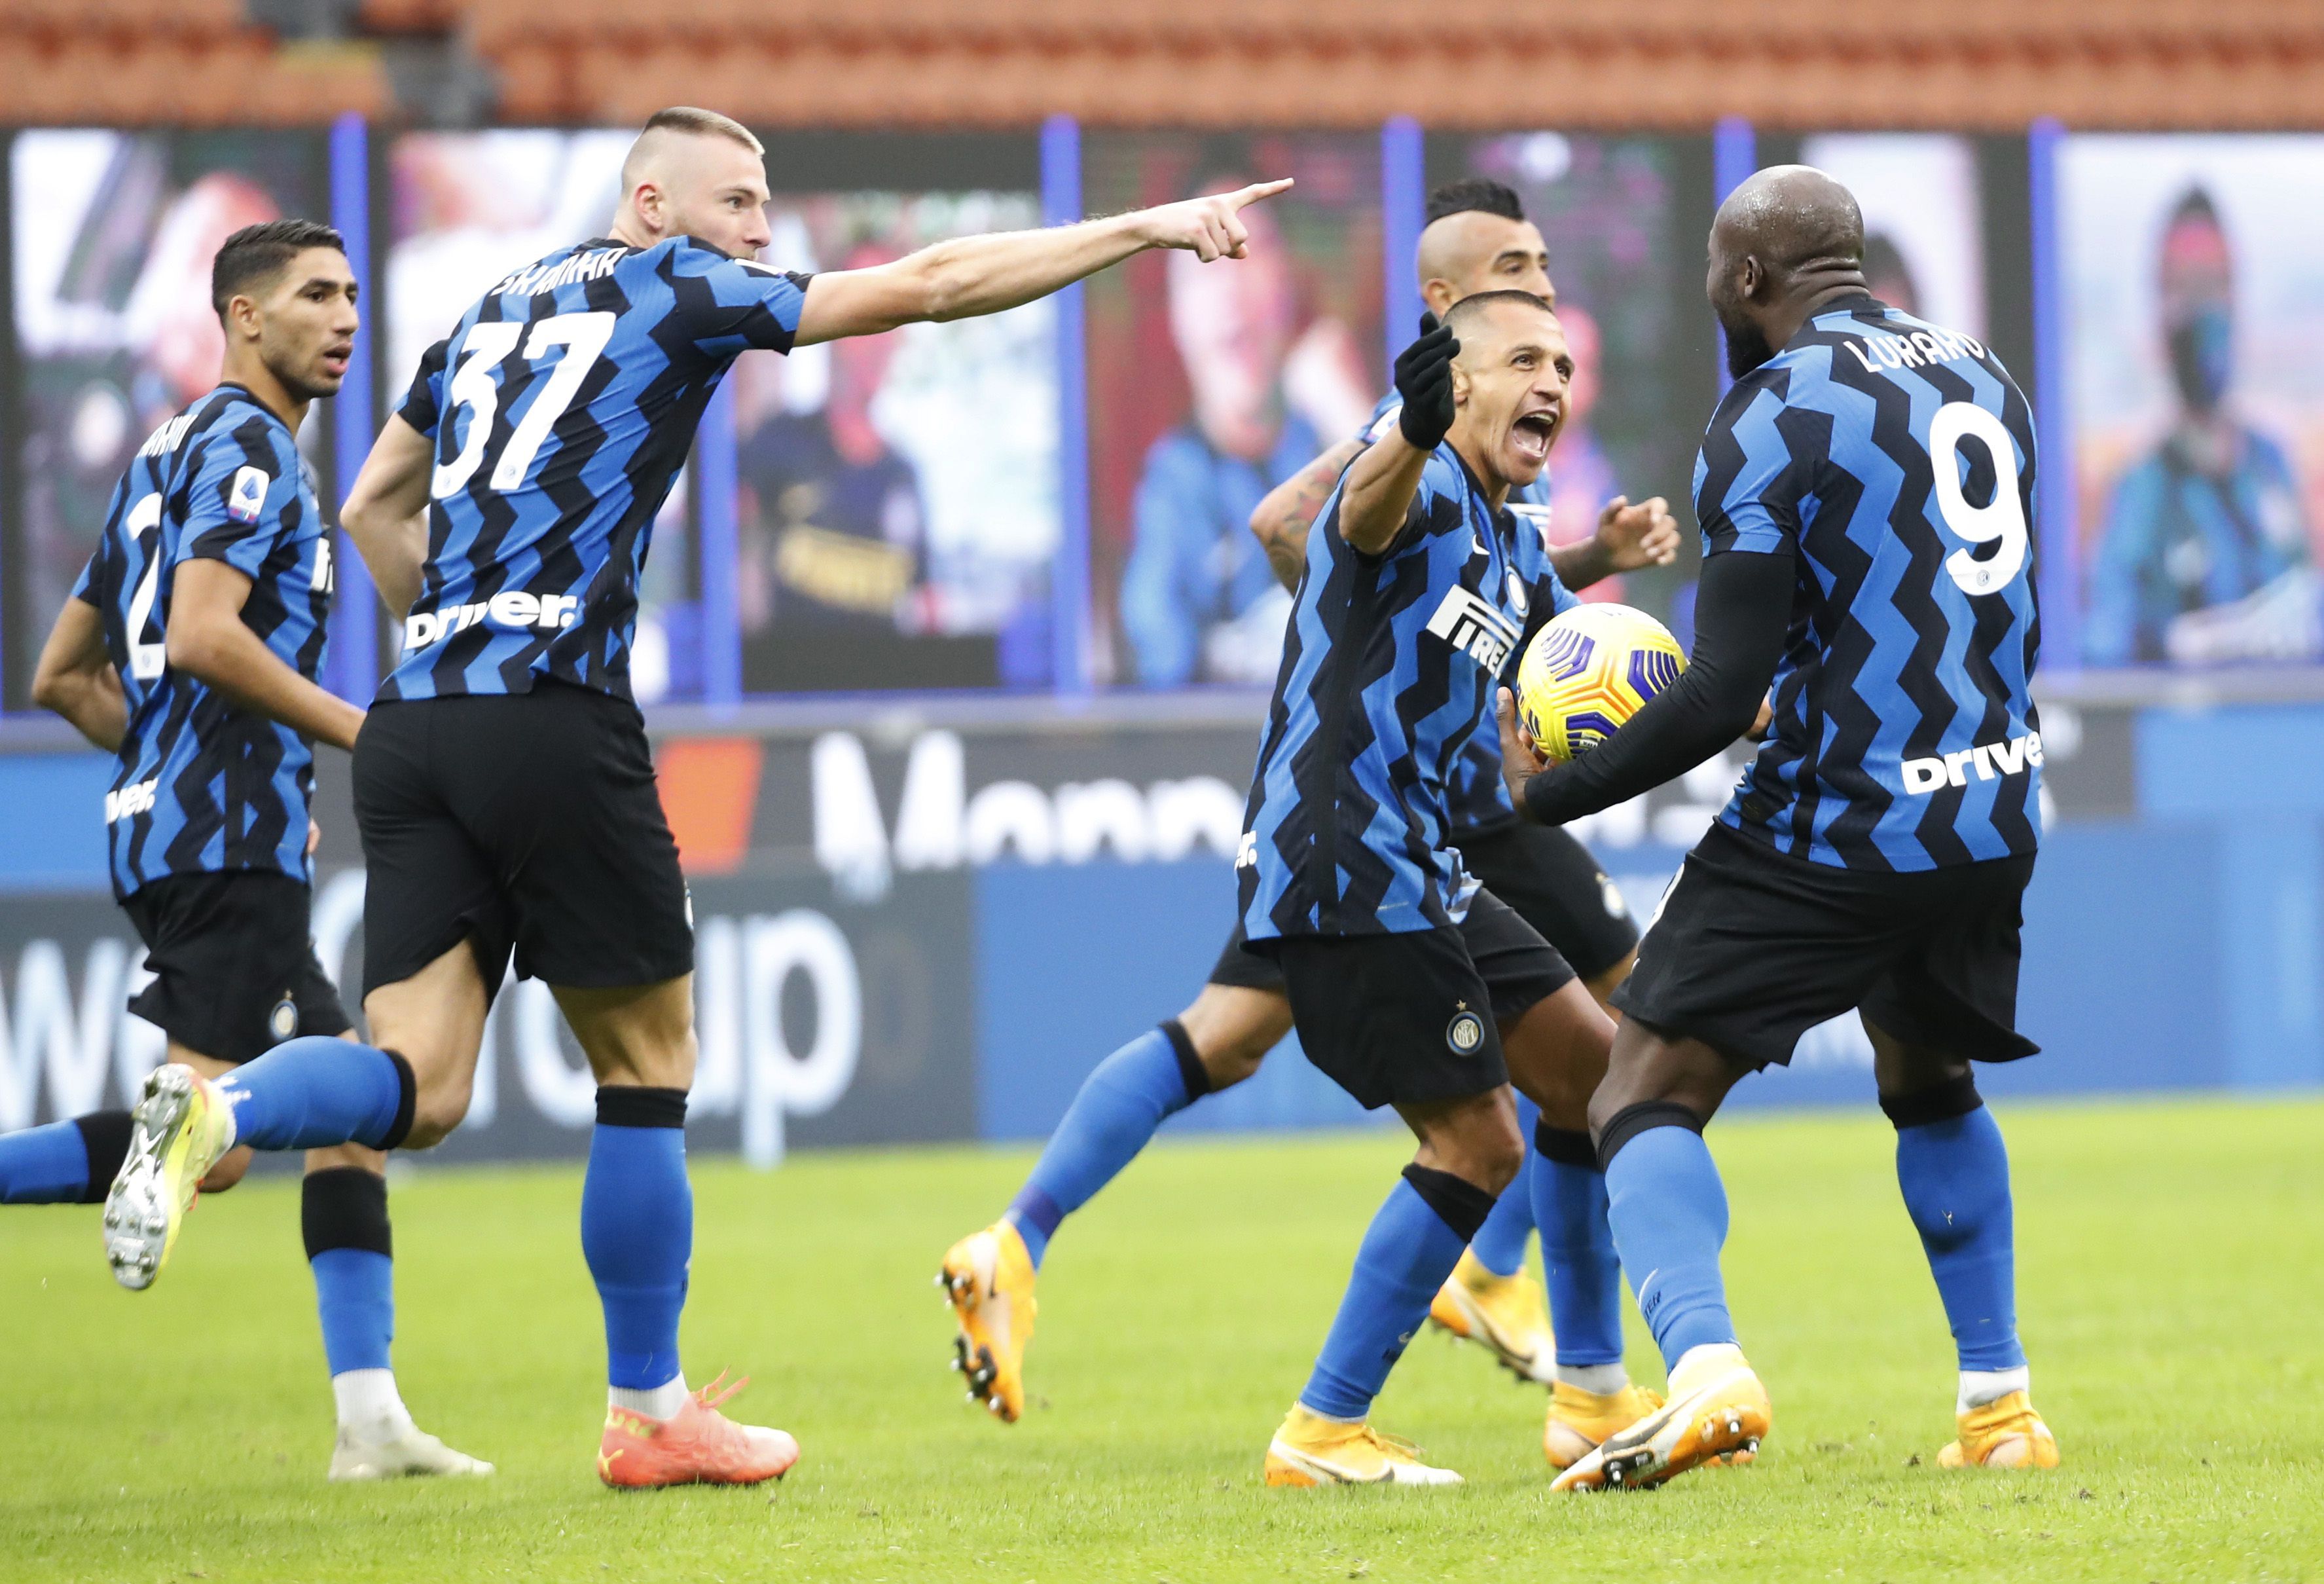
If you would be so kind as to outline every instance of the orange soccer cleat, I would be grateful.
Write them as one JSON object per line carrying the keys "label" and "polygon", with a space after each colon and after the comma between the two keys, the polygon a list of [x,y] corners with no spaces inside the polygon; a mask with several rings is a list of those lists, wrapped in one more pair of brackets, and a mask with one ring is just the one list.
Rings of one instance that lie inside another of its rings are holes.
{"label": "orange soccer cleat", "polygon": [[745,1376],[721,1389],[721,1376],[689,1396],[678,1413],[668,1421],[656,1421],[618,1407],[608,1408],[598,1458],[598,1472],[604,1484],[618,1488],[650,1488],[690,1484],[751,1485],[782,1477],[797,1461],[800,1451],[794,1438],[781,1431],[734,1423],[716,1410],[749,1382]]}

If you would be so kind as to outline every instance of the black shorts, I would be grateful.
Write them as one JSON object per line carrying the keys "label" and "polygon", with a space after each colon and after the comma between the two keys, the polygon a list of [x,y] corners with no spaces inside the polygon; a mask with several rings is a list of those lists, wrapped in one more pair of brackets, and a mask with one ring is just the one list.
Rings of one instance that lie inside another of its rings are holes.
{"label": "black shorts", "polygon": [[1508,1081],[1499,1029],[1573,979],[1573,971],[1530,925],[1488,891],[1478,892],[1463,923],[1454,928],[1392,934],[1280,937],[1258,943],[1280,964],[1301,1045],[1310,1061],[1366,1107],[1462,1098],[1487,1092]]}
{"label": "black shorts", "polygon": [[1531,924],[1582,979],[1594,979],[1621,963],[1638,941],[1638,932],[1620,893],[1582,842],[1561,828],[1514,821],[1489,831],[1462,834],[1454,840],[1466,867],[1484,886]]}
{"label": "black shorts", "polygon": [[459,696],[383,703],[371,710],[354,753],[352,792],[368,872],[364,910],[366,992],[409,978],[465,939],[472,946],[489,996],[499,989],[512,953],[517,973],[560,987],[602,988],[660,983],[692,970],[691,904],[659,794],[641,717],[631,702],[586,688],[540,681],[529,694]]}
{"label": "black shorts", "polygon": [[338,1035],[351,1027],[338,993],[316,957],[310,935],[310,891],[307,882],[281,872],[248,870],[174,875],[145,885],[122,904],[148,950],[147,966],[156,977],[129,1000],[129,1011],[162,1029],[171,1041],[199,1054],[236,1064],[253,1060],[280,1042],[300,1035]]}
{"label": "black shorts", "polygon": [[1635,968],[1612,1000],[1617,1009],[1666,1035],[1692,1037],[1749,1068],[1788,1062],[1802,1033],[1819,1024],[1859,1008],[1867,1021],[1902,1042],[1978,1061],[2000,1061],[2035,1054],[2039,1047],[2015,1031],[2023,894],[2034,866],[2032,854],[1906,874],[1851,871],[1794,857],[1720,823],[1692,850],[1646,933]]}

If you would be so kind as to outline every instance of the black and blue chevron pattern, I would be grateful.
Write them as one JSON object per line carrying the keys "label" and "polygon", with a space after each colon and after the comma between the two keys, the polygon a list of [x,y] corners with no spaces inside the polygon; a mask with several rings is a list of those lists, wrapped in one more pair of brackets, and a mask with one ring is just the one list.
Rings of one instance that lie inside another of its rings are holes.
{"label": "black and blue chevron pattern", "polygon": [[2033,851],[2038,844],[2041,751],[2030,683],[2040,642],[2031,532],[2036,460],[2033,419],[2024,395],[1984,345],[1859,296],[1815,317],[1775,359],[1735,383],[1703,437],[1693,487],[1705,553],[1793,553],[1799,569],[1787,644],[1775,678],[1773,728],[1721,820],[1785,852],[1838,867],[1914,871]]}
{"label": "black and blue chevron pattern", "polygon": [[401,660],[380,690],[382,701],[463,694],[520,693],[545,676],[628,698],[630,651],[652,523],[687,455],[706,405],[734,358],[752,347],[789,351],[804,301],[806,278],[735,259],[680,236],[641,250],[604,238],[561,249],[499,282],[425,357],[401,412],[403,420],[435,443],[429,543],[422,589],[401,632]]}
{"label": "black and blue chevron pattern", "polygon": [[1403,933],[1456,922],[1472,889],[1448,843],[1454,821],[1450,780],[1480,732],[1491,733],[1494,687],[1513,676],[1525,644],[1542,623],[1576,603],[1552,572],[1543,535],[1503,508],[1496,511],[1448,442],[1430,460],[1401,533],[1380,556],[1360,555],[1341,538],[1337,490],[1314,527],[1250,794],[1238,875],[1247,935]]}

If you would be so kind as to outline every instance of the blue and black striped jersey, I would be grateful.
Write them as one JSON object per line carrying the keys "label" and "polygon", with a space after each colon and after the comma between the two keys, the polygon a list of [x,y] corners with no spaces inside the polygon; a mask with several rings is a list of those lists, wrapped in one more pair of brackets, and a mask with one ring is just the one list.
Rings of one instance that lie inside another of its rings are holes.
{"label": "blue and black striped jersey", "polygon": [[[1447,802],[1453,842],[1514,823],[1518,819],[1502,776],[1497,728],[1489,720],[1489,701],[1487,720],[1448,774]],[[1512,488],[1507,499],[1508,509],[1526,526],[1541,534],[1547,544],[1551,475],[1546,468],[1534,484]],[[1377,403],[1372,419],[1360,437],[1367,445],[1379,437],[1400,412],[1403,400],[1393,389]]]}
{"label": "blue and black striped jersey", "polygon": [[435,442],[429,550],[420,593],[403,624],[401,661],[381,688],[381,701],[526,691],[544,676],[629,697],[629,654],[652,522],[687,455],[705,406],[734,358],[750,347],[789,350],[804,301],[806,280],[676,237],[642,250],[604,238],[558,250],[500,281],[425,357],[401,412],[404,420]]}
{"label": "blue and black striped jersey", "polygon": [[129,718],[105,809],[112,881],[118,898],[172,875],[262,868],[309,879],[306,847],[313,771],[311,747],[296,731],[233,705],[204,683],[167,663],[165,636],[176,570],[190,559],[222,560],[253,579],[242,618],[278,657],[310,679],[319,673],[333,581],[330,542],[318,514],[313,480],[285,422],[239,386],[224,384],[165,423],[142,446],[115,490],[99,543],[73,593],[102,613],[108,651],[124,686]]}
{"label": "blue and black striped jersey", "polygon": [[1736,382],[1706,430],[1694,477],[1704,553],[1794,553],[1798,573],[1788,637],[1775,676],[1773,727],[1720,819],[1784,852],[1831,866],[1868,870],[1923,870],[2035,850],[2042,748],[2029,684],[2040,642],[2029,531],[2035,481],[2035,440],[2028,403],[2000,363],[1978,340],[1908,317],[1868,296],[1846,300],[1811,320],[1774,359]]}
{"label": "blue and black striped jersey", "polygon": [[1339,488],[1315,521],[1255,773],[1237,866],[1246,935],[1404,933],[1452,924],[1465,910],[1468,891],[1451,839],[1450,780],[1480,730],[1491,731],[1494,688],[1513,676],[1525,643],[1544,621],[1576,603],[1554,576],[1543,534],[1506,509],[1496,510],[1449,441],[1431,457],[1401,532],[1382,554],[1367,557],[1350,547],[1339,533]]}

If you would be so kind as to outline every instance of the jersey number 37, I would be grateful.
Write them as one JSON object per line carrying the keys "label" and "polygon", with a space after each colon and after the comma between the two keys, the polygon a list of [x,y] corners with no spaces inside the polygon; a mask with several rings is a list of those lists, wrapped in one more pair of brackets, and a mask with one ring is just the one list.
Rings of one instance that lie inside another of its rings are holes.
{"label": "jersey number 37", "polygon": [[[1954,551],[1944,561],[1946,572],[1971,597],[1994,593],[2005,588],[2022,570],[2028,552],[2029,529],[2020,495],[2020,474],[2014,440],[1997,415],[1970,402],[1951,402],[1938,408],[1930,423],[1929,442],[1937,507],[1947,529],[1971,547]],[[1960,444],[1964,439],[1976,439],[1990,455],[1995,478],[1992,498],[1983,507],[1969,504],[1962,487]],[[1976,547],[1993,546],[1992,554],[1979,558]]]}
{"label": "jersey number 37", "polygon": [[563,355],[549,367],[547,379],[509,435],[488,480],[493,490],[506,492],[523,486],[540,449],[611,338],[617,319],[613,312],[600,310],[555,315],[537,321],[483,320],[471,326],[463,340],[447,394],[456,407],[467,409],[468,418],[460,450],[451,460],[436,466],[431,477],[431,496],[440,500],[465,487],[484,462],[502,398],[498,366],[524,341],[522,357],[538,365],[552,348],[563,347]]}

